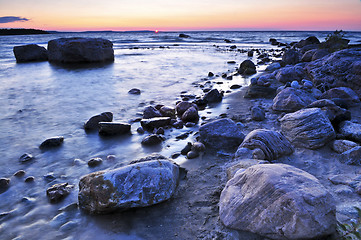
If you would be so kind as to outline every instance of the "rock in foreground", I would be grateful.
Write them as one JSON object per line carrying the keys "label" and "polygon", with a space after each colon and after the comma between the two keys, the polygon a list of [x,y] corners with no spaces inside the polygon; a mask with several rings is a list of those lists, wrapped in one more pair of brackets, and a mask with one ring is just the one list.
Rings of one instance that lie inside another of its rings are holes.
{"label": "rock in foreground", "polygon": [[43,47],[39,46],[35,44],[28,44],[30,45],[16,46],[13,49],[13,50],[16,60],[18,63],[22,62],[41,61],[47,61],[48,59],[48,55],[47,50]]}
{"label": "rock in foreground", "polygon": [[168,160],[151,160],[153,161],[140,162],[109,171],[103,171],[92,173],[83,177],[79,183],[79,193],[78,198],[80,207],[86,211],[95,214],[107,213],[119,210],[125,210],[130,208],[150,206],[167,200],[172,197],[177,187],[179,175],[179,166]]}
{"label": "rock in foreground", "polygon": [[61,38],[49,41],[48,44],[48,55],[49,61],[63,63],[82,63],[101,62],[114,61],[114,54],[113,45],[111,41],[105,39],[97,38],[82,38],[77,37],[73,38]]}
{"label": "rock in foreground", "polygon": [[321,184],[315,177],[299,169],[289,165],[281,164],[261,164],[250,167],[244,171],[238,171],[232,179],[228,181],[220,196],[220,220],[228,227],[239,230],[252,232],[273,239],[317,239],[335,233],[336,218],[335,216],[336,208],[333,197]]}

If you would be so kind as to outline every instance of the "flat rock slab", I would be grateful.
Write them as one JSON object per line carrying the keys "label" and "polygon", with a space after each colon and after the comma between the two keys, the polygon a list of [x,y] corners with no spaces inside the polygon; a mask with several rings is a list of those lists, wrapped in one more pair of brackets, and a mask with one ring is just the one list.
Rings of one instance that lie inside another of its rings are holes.
{"label": "flat rock slab", "polygon": [[230,119],[224,118],[225,119],[216,120],[201,126],[199,130],[201,141],[205,144],[216,149],[232,149],[238,147],[242,142],[244,138],[244,134],[243,134],[238,126]]}
{"label": "flat rock slab", "polygon": [[331,194],[321,184],[316,178],[306,172],[292,166],[284,164],[258,164],[243,170],[239,170],[232,179],[228,181],[220,196],[219,211],[221,220],[227,227],[243,231],[248,231],[273,239],[317,239],[334,233],[336,224],[336,209],[335,202]]}
{"label": "flat rock slab", "polygon": [[114,61],[114,54],[113,45],[111,41],[105,39],[97,38],[85,38],[76,37],[72,38],[61,38],[52,40],[48,42],[48,57],[49,61],[63,63],[84,63],[101,62]]}
{"label": "flat rock slab", "polygon": [[167,200],[171,198],[177,188],[179,177],[179,166],[173,162],[168,160],[152,160],[150,161],[140,162],[116,169],[108,171],[95,172],[81,178],[79,185],[79,193],[78,198],[80,207],[86,211],[93,214],[99,214],[139,207],[147,207]]}
{"label": "flat rock slab", "polygon": [[104,135],[118,135],[130,133],[131,127],[131,125],[129,124],[117,122],[99,122],[99,134]]}
{"label": "flat rock slab", "polygon": [[171,119],[170,117],[155,117],[147,119],[142,119],[141,122],[142,127],[145,129],[150,129],[162,127],[169,125],[170,125]]}
{"label": "flat rock slab", "polygon": [[307,109],[303,109],[296,112],[287,114],[280,119],[281,125],[281,131],[284,135],[290,142],[296,146],[311,149],[316,149],[322,147],[330,141],[331,141],[337,136],[331,123],[322,110],[318,108],[309,108]]}
{"label": "flat rock slab", "polygon": [[262,150],[267,160],[272,160],[277,159],[283,156],[289,155],[293,153],[293,147],[291,144],[281,133],[269,130],[263,129],[256,129],[251,132],[246,136],[244,140],[240,146],[240,148],[248,148],[252,150],[258,148]]}

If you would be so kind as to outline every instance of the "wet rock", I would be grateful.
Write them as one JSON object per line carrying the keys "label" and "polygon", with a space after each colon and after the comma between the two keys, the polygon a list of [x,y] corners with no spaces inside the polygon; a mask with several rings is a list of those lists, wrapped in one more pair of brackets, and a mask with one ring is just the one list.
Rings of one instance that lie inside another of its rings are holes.
{"label": "wet rock", "polygon": [[187,123],[188,122],[198,122],[199,118],[198,111],[195,107],[191,106],[193,107],[188,108],[183,114],[181,118],[183,122]]}
{"label": "wet rock", "polygon": [[50,187],[46,190],[47,196],[51,204],[52,203],[56,203],[60,201],[70,194],[70,190],[74,187],[72,185],[68,185],[68,183],[58,183],[60,184],[55,184]]}
{"label": "wet rock", "polygon": [[287,65],[293,65],[299,63],[301,57],[299,52],[293,49],[289,49],[284,53],[282,57],[282,61]]}
{"label": "wet rock", "polygon": [[214,75],[214,73],[213,72],[209,72],[208,75],[208,77],[213,77]]}
{"label": "wet rock", "polygon": [[89,160],[87,164],[88,164],[89,167],[95,167],[101,164],[103,161],[101,158],[93,158]]}
{"label": "wet rock", "polygon": [[356,48],[354,49],[347,49],[333,53],[321,59],[309,63],[306,67],[308,74],[311,78],[313,82],[317,87],[323,91],[336,87],[348,87],[352,89],[359,95],[361,94],[361,75],[357,74],[353,71],[353,67],[356,62],[360,61],[361,55],[361,48]]}
{"label": "wet rock", "polygon": [[144,127],[138,127],[136,131],[140,134],[144,134],[145,132],[146,131],[142,128]]}
{"label": "wet rock", "polygon": [[358,142],[361,142],[361,124],[350,122],[352,121],[344,121],[339,124],[339,132],[343,138]]}
{"label": "wet rock", "polygon": [[279,158],[285,156],[292,154],[294,150],[291,144],[281,133],[274,131],[263,129],[257,129],[252,131],[247,135],[242,143],[238,148],[247,148],[252,150],[255,149],[261,149],[264,154],[265,158],[256,158],[259,159],[265,159],[271,161]]}
{"label": "wet rock", "polygon": [[184,113],[185,111],[189,109],[188,108],[192,107],[196,107],[196,105],[192,103],[185,101],[181,101],[183,102],[179,102],[176,106],[176,113],[180,118]]}
{"label": "wet rock", "polygon": [[169,117],[174,118],[175,116],[175,108],[174,108],[167,106],[163,106],[159,109],[159,113],[160,112],[162,116],[167,117]]}
{"label": "wet rock", "polygon": [[141,90],[136,88],[134,88],[130,90],[129,89],[128,93],[134,95],[140,95],[141,94]]}
{"label": "wet rock", "polygon": [[276,111],[289,112],[293,112],[302,109],[316,100],[312,95],[305,91],[293,88],[285,88],[277,94],[273,101],[272,109]]}
{"label": "wet rock", "polygon": [[361,146],[357,146],[349,150],[342,153],[341,156],[341,162],[350,165],[354,165],[361,166]]}
{"label": "wet rock", "polygon": [[249,86],[246,92],[244,97],[247,98],[272,98],[276,95],[276,91],[278,89],[273,87],[254,85],[250,85],[252,86]]}
{"label": "wet rock", "polygon": [[185,127],[190,128],[195,126],[197,124],[194,122],[187,122],[185,125]]}
{"label": "wet rock", "polygon": [[63,143],[64,139],[64,137],[60,136],[58,137],[54,137],[47,139],[43,142],[42,141],[41,145],[38,147],[43,150],[51,148],[58,147]]}
{"label": "wet rock", "polygon": [[190,38],[190,36],[186,34],[182,33],[180,35],[179,33],[179,38]]}
{"label": "wet rock", "polygon": [[35,44],[28,44],[30,45],[15,46],[13,49],[14,54],[17,62],[19,63],[37,61],[47,61],[48,59],[48,55],[47,50],[43,47],[39,46]]}
{"label": "wet rock", "polygon": [[99,122],[99,134],[107,136],[114,135],[118,135],[130,133],[131,127],[131,125],[129,124],[117,122]]}
{"label": "wet rock", "polygon": [[281,64],[279,62],[275,62],[271,64],[266,67],[265,71],[270,72],[274,72],[274,71],[279,69],[281,68]]}
{"label": "wet rock", "polygon": [[5,191],[9,188],[10,184],[10,179],[8,178],[0,178],[0,193],[4,192]]}
{"label": "wet rock", "polygon": [[149,106],[145,108],[143,112],[143,117],[144,119],[148,119],[158,117],[162,117],[162,115],[157,109],[152,106]]}
{"label": "wet rock", "polygon": [[298,82],[299,81],[292,81],[291,83],[291,87],[297,89],[301,88],[300,87],[300,86]]}
{"label": "wet rock", "polygon": [[234,159],[235,164],[227,168],[227,180],[228,180],[232,179],[238,170],[244,171],[246,169],[252,166],[259,164],[266,164],[270,162],[254,159],[236,158],[237,159]]}
{"label": "wet rock", "polygon": [[102,114],[96,115],[92,117],[84,124],[84,128],[87,130],[98,130],[99,128],[99,122],[112,122],[113,118],[113,114],[110,112],[103,112]]}
{"label": "wet rock", "polygon": [[189,159],[193,159],[199,157],[199,152],[195,151],[189,151],[187,154],[187,158]]}
{"label": "wet rock", "polygon": [[205,100],[209,103],[212,103],[221,102],[223,97],[223,94],[221,93],[216,89],[212,89],[212,90],[205,94],[204,99]]}
{"label": "wet rock", "polygon": [[357,94],[351,89],[347,87],[336,87],[338,88],[333,88],[323,93],[320,98],[323,99],[333,99],[335,98],[342,99],[347,102],[349,106],[355,105],[356,104],[360,102],[360,100]]}
{"label": "wet rock", "polygon": [[281,125],[281,131],[284,135],[290,142],[296,146],[311,149],[316,149],[322,147],[329,142],[336,138],[336,134],[333,127],[331,123],[324,113],[318,108],[310,108],[306,109],[303,109],[296,112],[287,114],[280,119]]}
{"label": "wet rock", "polygon": [[23,163],[29,162],[33,160],[34,158],[31,154],[27,153],[23,154],[19,159],[19,160],[22,164]]}
{"label": "wet rock", "polygon": [[315,177],[304,171],[289,165],[281,164],[258,164],[236,173],[232,179],[228,181],[221,194],[219,206],[219,212],[221,221],[229,228],[256,233],[262,236],[273,239],[319,239],[334,233],[336,224],[336,209],[335,202],[332,196]]}
{"label": "wet rock", "polygon": [[79,207],[88,212],[95,214],[107,213],[119,210],[126,210],[130,208],[145,207],[160,203],[169,199],[173,196],[179,181],[179,166],[169,160],[152,160],[150,161],[140,162],[116,169],[108,171],[102,171],[89,174],[81,178],[79,184],[79,193],[78,197],[79,203]]}
{"label": "wet rock", "polygon": [[243,86],[236,84],[234,84],[230,86],[230,89],[237,89],[242,87]]}
{"label": "wet rock", "polygon": [[192,147],[192,143],[190,142],[188,142],[186,146],[181,150],[181,154],[183,155],[187,155],[187,153],[191,151]]}
{"label": "wet rock", "polygon": [[56,176],[55,178],[54,173],[50,172],[51,173],[47,173],[47,174],[43,176],[43,178],[46,182],[50,182],[56,179]]}
{"label": "wet rock", "polygon": [[205,150],[206,149],[204,144],[200,142],[196,142],[192,144],[191,150],[197,152],[204,152]]}
{"label": "wet rock", "polygon": [[182,129],[184,125],[183,121],[179,120],[176,121],[171,124],[172,126],[173,127],[177,129]]}
{"label": "wet rock", "polygon": [[269,41],[271,44],[271,45],[278,46],[279,42],[275,39],[274,38],[270,38]]}
{"label": "wet rock", "polygon": [[264,110],[260,107],[259,106],[255,106],[251,108],[251,116],[252,120],[259,121],[263,121],[265,118],[265,114]]}
{"label": "wet rock", "polygon": [[171,119],[170,117],[153,117],[155,118],[146,119],[142,119],[141,122],[142,127],[147,130],[152,130],[155,128],[164,127],[168,125],[170,125]]}
{"label": "wet rock", "polygon": [[83,38],[75,37],[73,38],[61,38],[49,41],[48,44],[48,57],[49,61],[53,62],[68,63],[76,63],[103,62],[114,61],[114,54],[113,45],[111,41],[105,39],[97,38]]}
{"label": "wet rock", "polygon": [[156,129],[154,133],[158,135],[164,135],[165,131],[163,127],[158,127],[160,128]]}
{"label": "wet rock", "polygon": [[35,181],[35,177],[34,176],[30,176],[26,178],[25,181],[27,183],[31,183]]}
{"label": "wet rock", "polygon": [[20,177],[24,176],[26,172],[24,170],[20,170],[15,173],[14,174],[15,177]]}
{"label": "wet rock", "polygon": [[232,120],[227,118],[222,119],[213,121],[204,125],[200,127],[199,132],[201,141],[207,145],[213,148],[218,149],[233,149],[239,146],[242,142],[244,138],[244,135],[238,127]]}
{"label": "wet rock", "polygon": [[288,82],[297,81],[301,81],[301,80],[306,78],[306,73],[302,67],[297,65],[295,66],[287,66],[283,68],[280,69],[277,73],[275,77],[278,81],[284,84],[285,84]]}
{"label": "wet rock", "polygon": [[239,68],[238,71],[239,74],[250,75],[255,74],[257,72],[255,64],[250,60],[246,60],[241,63]]}
{"label": "wet rock", "polygon": [[141,144],[146,146],[150,146],[157,145],[163,142],[162,138],[158,135],[154,134],[151,135],[147,136],[142,140]]}

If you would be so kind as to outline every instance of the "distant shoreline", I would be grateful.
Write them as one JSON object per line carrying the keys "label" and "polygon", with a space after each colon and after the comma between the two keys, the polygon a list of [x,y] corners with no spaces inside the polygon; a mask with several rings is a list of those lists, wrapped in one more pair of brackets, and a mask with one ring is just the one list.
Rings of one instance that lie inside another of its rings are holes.
{"label": "distant shoreline", "polygon": [[25,35],[42,34],[49,34],[51,33],[43,30],[35,29],[0,29],[0,35]]}

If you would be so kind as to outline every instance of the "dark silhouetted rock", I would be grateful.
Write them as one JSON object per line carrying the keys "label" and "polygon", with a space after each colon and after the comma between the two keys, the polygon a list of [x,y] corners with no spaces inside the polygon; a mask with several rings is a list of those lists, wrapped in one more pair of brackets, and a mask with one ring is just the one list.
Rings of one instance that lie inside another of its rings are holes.
{"label": "dark silhouetted rock", "polygon": [[47,50],[43,47],[39,46],[35,44],[28,44],[30,45],[16,46],[13,49],[13,50],[16,60],[19,63],[23,62],[40,61],[47,61],[48,59],[48,55]]}
{"label": "dark silhouetted rock", "polygon": [[279,43],[276,39],[272,38],[270,38],[269,41],[271,44],[272,45],[277,46]]}
{"label": "dark silhouetted rock", "polygon": [[285,156],[289,155],[293,153],[293,148],[289,141],[284,137],[281,133],[269,130],[263,129],[256,129],[251,132],[247,135],[242,143],[238,148],[247,148],[253,150],[257,148],[261,149],[263,151],[266,160],[274,160],[279,158]]}
{"label": "dark silhouetted rock", "polygon": [[101,164],[103,161],[101,158],[93,158],[89,160],[87,164],[88,164],[89,167],[95,167]]}
{"label": "dark silhouetted rock", "polygon": [[296,64],[300,62],[301,57],[299,52],[293,49],[289,49],[284,53],[282,57],[282,61],[287,65],[292,65]]}
{"label": "dark silhouetted rock", "polygon": [[313,55],[312,56],[312,61],[314,61],[322,58],[330,54],[330,52],[325,49],[317,49]]}
{"label": "dark silhouetted rock", "polygon": [[287,239],[320,239],[336,232],[336,208],[335,201],[332,196],[322,184],[315,177],[304,171],[292,166],[284,164],[257,164],[246,169],[237,171],[232,179],[228,181],[220,196],[219,209],[220,219],[227,227],[238,230],[252,232],[268,238],[284,240]]}
{"label": "dark silhouetted rock", "polygon": [[0,178],[0,193],[4,192],[5,191],[9,188],[10,184],[10,179],[8,178]]}
{"label": "dark silhouetted rock", "polygon": [[156,108],[152,106],[149,106],[145,108],[143,112],[143,117],[144,119],[148,119],[158,117],[162,117],[162,115]]}
{"label": "dark silhouetted rock", "polygon": [[290,142],[296,146],[311,149],[316,149],[322,147],[335,138],[336,134],[333,127],[331,123],[322,110],[318,108],[306,108],[308,109],[303,109],[296,112],[287,114],[280,119],[281,125],[281,130],[284,135]]}
{"label": "dark silhouetted rock", "polygon": [[134,88],[128,91],[129,94],[137,95],[140,95],[141,94],[141,90],[136,88]]}
{"label": "dark silhouetted rock", "polygon": [[191,152],[190,150],[187,154],[187,158],[189,159],[193,159],[199,157],[199,152],[191,150]]}
{"label": "dark silhouetted rock", "polygon": [[250,60],[247,60],[243,61],[240,65],[239,70],[238,68],[238,73],[246,75],[251,75],[256,73],[257,71],[256,72],[256,67],[254,63]]}
{"label": "dark silhouetted rock", "polygon": [[142,140],[141,144],[146,146],[150,146],[157,145],[163,142],[162,138],[158,135],[154,134],[151,135],[147,136]]}
{"label": "dark silhouetted rock", "polygon": [[162,106],[159,110],[159,112],[163,115],[161,116],[168,117],[174,118],[175,116],[175,108],[167,106]]}
{"label": "dark silhouetted rock", "polygon": [[131,125],[126,123],[114,122],[99,122],[99,134],[104,135],[117,135],[130,133],[131,127]]}
{"label": "dark silhouetted rock", "polygon": [[84,128],[87,130],[98,130],[99,128],[99,122],[112,122],[113,118],[113,114],[110,112],[103,112],[102,114],[96,115],[92,117],[84,124]]}
{"label": "dark silhouetted rock", "polygon": [[58,137],[54,137],[47,139],[43,142],[41,144],[39,147],[41,149],[46,149],[51,148],[58,147],[63,143],[64,139],[64,137],[60,136]]}
{"label": "dark silhouetted rock", "polygon": [[216,120],[212,122],[205,124],[199,128],[199,132],[201,141],[207,145],[213,148],[218,149],[230,149],[237,148],[242,142],[244,138],[244,135],[235,123],[231,119],[225,118],[224,119]]}
{"label": "dark silhouetted rock", "polygon": [[273,98],[276,94],[277,88],[265,86],[254,85],[250,85],[247,90],[244,97],[247,98]]}
{"label": "dark silhouetted rock", "polygon": [[313,58],[313,56],[317,50],[318,49],[312,49],[307,51],[302,55],[301,60],[303,62],[311,62]]}
{"label": "dark silhouetted rock", "polygon": [[176,113],[180,118],[184,113],[185,111],[189,109],[188,108],[192,107],[196,107],[196,105],[192,103],[185,101],[181,101],[183,102],[179,102],[176,106]]}
{"label": "dark silhouetted rock", "polygon": [[92,173],[81,178],[79,184],[79,193],[78,197],[79,203],[79,207],[84,210],[93,214],[101,214],[141,207],[145,207],[160,203],[169,199],[173,196],[178,184],[180,174],[178,165],[169,160],[152,160],[148,161],[140,162],[116,169],[108,171],[103,171]]}
{"label": "dark silhouetted rock", "polygon": [[286,88],[279,92],[275,98],[274,97],[272,109],[276,111],[291,112],[293,112],[301,109],[305,107],[316,100],[311,94],[305,91],[297,89],[290,87],[292,88]]}
{"label": "dark silhouetted rock", "polygon": [[103,62],[114,61],[114,54],[113,45],[111,41],[105,39],[97,38],[82,38],[77,37],[73,38],[61,38],[49,41],[48,44],[48,57],[49,61],[63,63],[82,63]]}
{"label": "dark silhouetted rock", "polygon": [[264,110],[260,107],[258,106],[256,106],[251,108],[251,116],[252,120],[259,121],[263,121],[265,118],[265,114]]}
{"label": "dark silhouetted rock", "polygon": [[304,70],[301,66],[287,66],[285,67],[280,69],[276,75],[276,79],[280,82],[284,84],[288,82],[297,81],[301,81],[306,78],[306,74]]}
{"label": "dark silhouetted rock", "polygon": [[19,159],[19,160],[22,164],[23,163],[29,162],[33,160],[34,158],[31,154],[27,153],[23,154]]}
{"label": "dark silhouetted rock", "polygon": [[205,150],[205,145],[202,143],[200,142],[196,142],[192,144],[192,146],[191,150],[193,151],[200,152],[204,152]]}
{"label": "dark silhouetted rock", "polygon": [[152,130],[155,128],[163,127],[169,125],[170,125],[171,119],[170,117],[153,117],[155,118],[146,119],[142,119],[141,122],[142,127],[147,130]]}
{"label": "dark silhouetted rock", "polygon": [[274,71],[279,69],[281,68],[281,64],[279,62],[275,62],[271,64],[266,67],[265,71],[270,72],[274,72]]}
{"label": "dark silhouetted rock", "polygon": [[192,107],[188,108],[183,114],[181,118],[183,122],[187,123],[188,122],[198,122],[199,118],[198,111],[193,105]]}
{"label": "dark silhouetted rock", "polygon": [[60,201],[70,194],[70,190],[74,187],[72,185],[68,185],[68,183],[62,183],[58,184],[55,184],[47,189],[46,191],[48,198],[51,203],[56,203]]}
{"label": "dark silhouetted rock", "polygon": [[335,87],[337,88],[333,88],[323,93],[320,98],[323,99],[333,99],[335,98],[342,99],[347,102],[348,105],[351,106],[356,104],[360,102],[360,100],[357,94],[351,89],[347,87]]}
{"label": "dark silhouetted rock", "polygon": [[212,103],[221,102],[223,97],[223,94],[221,93],[216,89],[212,89],[212,90],[205,94],[204,99],[205,100],[209,103]]}
{"label": "dark silhouetted rock", "polygon": [[186,34],[182,33],[180,35],[179,33],[179,38],[190,38],[190,36]]}

